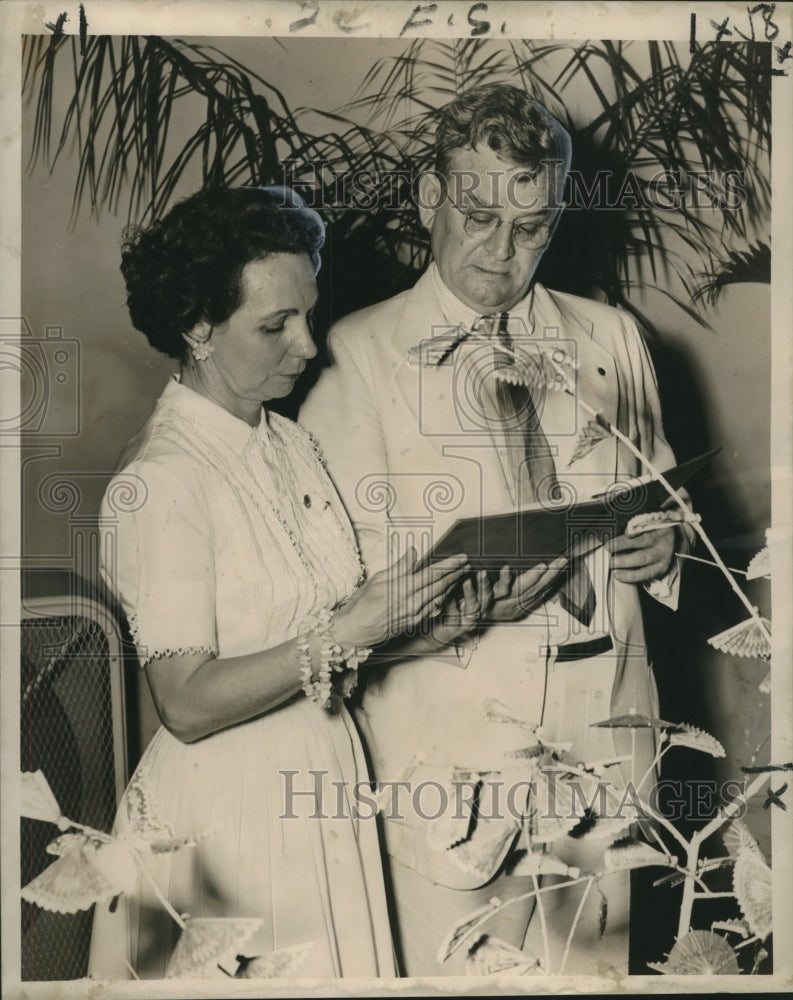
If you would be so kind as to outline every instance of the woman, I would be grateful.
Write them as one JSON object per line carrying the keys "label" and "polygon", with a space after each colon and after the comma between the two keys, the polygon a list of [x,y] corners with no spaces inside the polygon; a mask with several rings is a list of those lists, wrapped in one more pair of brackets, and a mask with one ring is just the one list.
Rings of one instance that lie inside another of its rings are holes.
{"label": "woman", "polygon": [[[131,319],[157,349],[181,360],[181,374],[169,382],[148,422],[132,441],[105,498],[103,516],[118,518],[116,563],[103,569],[126,612],[162,725],[144,754],[119,811],[116,829],[122,836],[192,838],[196,845],[152,854],[148,877],[128,891],[113,912],[97,907],[90,974],[98,978],[125,978],[129,964],[139,978],[163,977],[181,929],[174,915],[262,918],[261,927],[241,950],[248,958],[306,945],[309,958],[293,974],[307,976],[386,976],[395,974],[376,831],[370,808],[356,808],[356,787],[367,779],[360,741],[341,702],[369,648],[438,615],[445,601],[450,618],[439,641],[450,640],[475,623],[480,604],[470,580],[464,579],[461,600],[445,597],[468,571],[464,555],[444,561],[430,579],[414,571],[415,551],[360,586],[362,571],[349,522],[305,432],[294,423],[263,409],[262,402],[287,395],[316,351],[311,334],[323,226],[319,218],[288,188],[202,191],[177,205],[163,221],[131,235],[122,253]],[[110,498],[125,482],[138,487],[136,510],[115,513]]]}

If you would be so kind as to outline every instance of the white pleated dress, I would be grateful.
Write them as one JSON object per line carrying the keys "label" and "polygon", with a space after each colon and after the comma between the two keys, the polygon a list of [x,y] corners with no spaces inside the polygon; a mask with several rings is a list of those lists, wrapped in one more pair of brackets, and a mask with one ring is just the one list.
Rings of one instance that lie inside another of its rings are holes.
{"label": "white pleated dress", "polygon": [[[109,486],[102,507],[103,526],[115,528],[115,556],[106,557],[103,571],[128,616],[141,660],[182,651],[210,651],[223,658],[264,650],[294,637],[304,616],[340,603],[357,585],[362,570],[348,519],[305,431],[289,420],[265,412],[255,429],[174,380],[168,384],[147,424],[130,444],[129,458]],[[355,786],[368,780],[361,744],[347,710],[331,716],[301,694],[282,707],[191,744],[184,744],[161,727],[144,753],[126,796],[144,794],[158,822],[165,822],[177,837],[202,836],[196,846],[154,856],[149,870],[179,915],[262,918],[262,928],[243,948],[245,956],[266,956],[291,946],[311,943],[309,956],[294,976],[391,976],[395,974],[376,827],[366,808],[356,810]],[[107,904],[97,905],[89,973],[95,978],[129,978],[127,961],[141,978],[162,978],[181,930],[143,882],[110,912]],[[126,800],[119,810],[116,829],[123,832],[129,821]],[[314,793],[320,783],[325,793],[321,802]]]}

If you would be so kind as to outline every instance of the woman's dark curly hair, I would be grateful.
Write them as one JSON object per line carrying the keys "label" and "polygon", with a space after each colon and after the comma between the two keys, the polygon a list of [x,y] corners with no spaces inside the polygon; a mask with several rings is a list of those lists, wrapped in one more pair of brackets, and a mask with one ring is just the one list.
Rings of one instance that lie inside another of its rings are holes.
{"label": "woman's dark curly hair", "polygon": [[173,358],[183,358],[187,347],[183,336],[202,320],[214,325],[224,322],[242,305],[242,272],[247,263],[280,253],[309,255],[316,273],[320,265],[319,251],[325,239],[322,219],[291,189],[283,187],[253,188],[217,188],[202,190],[175,205],[164,218],[145,228],[132,227],[124,233],[121,268],[127,291],[127,305],[132,322],[156,349]]}

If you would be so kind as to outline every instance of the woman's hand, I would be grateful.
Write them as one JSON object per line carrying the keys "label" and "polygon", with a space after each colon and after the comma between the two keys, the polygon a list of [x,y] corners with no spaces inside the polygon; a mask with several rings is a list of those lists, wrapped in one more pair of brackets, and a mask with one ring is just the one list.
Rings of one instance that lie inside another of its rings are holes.
{"label": "woman's hand", "polygon": [[500,571],[498,580],[493,587],[493,600],[487,622],[514,621],[524,617],[546,600],[559,576],[567,566],[567,558],[560,557],[547,564],[541,563],[514,578],[509,566],[504,566]]}
{"label": "woman's hand", "polygon": [[430,635],[435,642],[446,646],[478,626],[493,604],[494,595],[487,571],[479,570],[474,581],[468,577],[463,580],[462,586],[447,595],[438,614],[433,614],[430,630]]}
{"label": "woman's hand", "polygon": [[416,628],[433,615],[437,616],[443,609],[446,596],[453,586],[471,571],[465,554],[450,557],[420,570],[416,570],[417,556],[415,548],[410,547],[402,558],[387,568],[375,574],[353,593],[349,599],[334,615],[334,633],[338,642],[343,645],[369,646],[378,644]]}

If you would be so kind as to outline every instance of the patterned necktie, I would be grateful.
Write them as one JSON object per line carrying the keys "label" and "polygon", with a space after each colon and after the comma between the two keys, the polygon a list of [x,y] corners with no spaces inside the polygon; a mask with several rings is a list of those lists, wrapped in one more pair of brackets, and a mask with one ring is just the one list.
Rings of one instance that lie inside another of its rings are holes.
{"label": "patterned necktie", "polygon": [[[526,385],[513,383],[495,375],[495,399],[499,418],[506,442],[506,452],[519,509],[531,502],[549,503],[561,498],[553,456],[546,437],[542,429],[532,393]],[[565,580],[557,594],[560,603],[564,610],[583,624],[590,625],[595,609],[595,594],[590,575],[583,559],[576,559],[569,564]],[[512,353],[513,345],[507,329],[508,314],[484,317],[477,326],[482,334],[489,334],[507,350],[495,349],[494,367],[496,372],[514,365]],[[530,356],[525,363],[533,364]]]}

